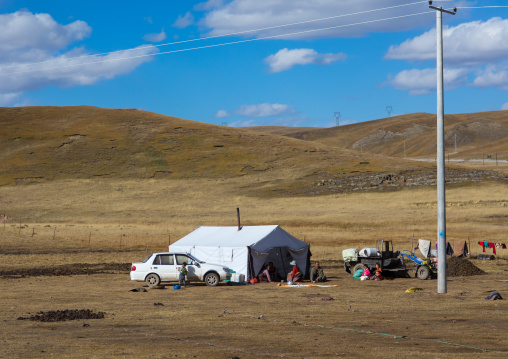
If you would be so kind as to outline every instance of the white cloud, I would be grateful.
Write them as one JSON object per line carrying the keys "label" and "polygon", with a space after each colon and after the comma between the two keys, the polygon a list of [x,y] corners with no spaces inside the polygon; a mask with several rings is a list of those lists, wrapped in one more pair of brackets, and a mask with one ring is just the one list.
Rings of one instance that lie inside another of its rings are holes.
{"label": "white cloud", "polygon": [[274,118],[251,119],[235,121],[228,125],[232,127],[242,127],[265,126],[279,126],[296,127],[300,126],[305,122],[311,120],[304,116],[299,116],[295,117],[291,116],[290,117]]}
{"label": "white cloud", "polygon": [[119,75],[129,73],[141,64],[151,60],[153,54],[159,51],[155,46],[142,46],[121,52],[111,53],[107,55],[95,55],[87,53],[85,49],[81,47],[68,49],[74,41],[78,41],[91,34],[91,29],[85,22],[75,21],[68,25],[60,25],[48,14],[34,14],[24,11],[0,15],[0,101],[4,105],[12,105],[21,98],[22,92],[38,90],[51,85],[65,87],[93,84],[102,79],[111,79]]}
{"label": "white cloud", "polygon": [[[454,27],[446,27],[443,31],[445,70],[445,86],[449,89],[460,86],[496,87],[502,90],[508,90],[508,65],[506,61],[508,54],[508,20],[495,17],[485,21],[476,21],[460,24]],[[436,61],[436,30],[432,29],[415,38],[409,39],[398,45],[391,45],[384,58],[411,61]],[[400,72],[390,83],[397,89],[410,90],[410,94],[418,94],[427,93],[435,89],[435,85],[430,85],[430,81],[435,81],[435,71],[427,69],[423,70],[414,69]],[[471,83],[468,78],[475,78]],[[451,68],[445,68],[451,64]]]}
{"label": "white cloud", "polygon": [[473,84],[479,87],[496,87],[502,90],[508,90],[508,68],[503,68],[499,69],[495,66],[488,66],[485,70],[481,71],[479,75],[474,79]]}
{"label": "white cloud", "polygon": [[207,11],[213,9],[222,7],[224,3],[224,0],[208,0],[208,1],[196,4],[194,7],[194,10],[199,11]]}
{"label": "white cloud", "polygon": [[292,114],[296,112],[294,108],[288,105],[282,104],[278,104],[262,103],[264,104],[248,105],[243,105],[238,109],[233,112],[237,115],[248,117],[269,117],[287,115]]}
{"label": "white cloud", "polygon": [[341,53],[333,54],[329,53],[325,54],[320,54],[312,49],[304,49],[306,48],[289,50],[285,48],[280,50],[275,54],[269,56],[264,60],[269,66],[271,74],[291,69],[294,65],[302,65],[315,64],[328,65],[339,60],[344,60],[348,55]]}
{"label": "white cloud", "polygon": [[0,93],[0,106],[9,106],[16,102],[21,96],[23,94],[20,92],[16,92],[18,93]]}
{"label": "white cloud", "polygon": [[128,73],[143,63],[151,60],[150,55],[159,51],[155,46],[141,46],[125,52],[113,53],[106,55],[88,55],[84,57],[78,57],[85,54],[78,50],[48,59],[49,62],[36,65],[29,63],[20,63],[7,67],[0,64],[0,75],[2,79],[0,83],[0,93],[7,93],[23,91],[34,91],[52,85],[63,87],[68,87],[80,85],[91,85],[102,79],[111,79],[118,75]]}
{"label": "white cloud", "polygon": [[[382,11],[366,12],[368,10],[400,5],[400,0],[384,0],[381,5],[379,0],[263,0],[231,0],[207,13],[200,23],[204,27],[210,29],[209,35],[219,35],[270,27],[277,27],[244,35],[249,37],[253,34],[258,37],[275,36],[283,34],[307,31],[306,33],[297,34],[287,38],[318,38],[363,36],[371,32],[386,31],[402,31],[434,23],[433,17],[415,16],[386,21],[373,22],[355,26],[347,26],[340,28],[318,31],[308,31],[313,29],[347,25],[376,19],[400,16],[419,11],[416,6],[404,6]],[[307,22],[297,25],[280,27],[281,24],[290,24],[298,22]],[[310,20],[328,18],[333,16],[337,18],[319,21],[308,22]],[[351,16],[342,16],[354,13],[359,13]]]}
{"label": "white cloud", "polygon": [[[400,90],[410,90],[409,95],[421,95],[429,93],[436,90],[437,86],[437,77],[435,68],[429,68],[427,69],[416,69],[404,70],[400,72],[392,79],[388,83]],[[467,75],[470,70],[463,68],[452,68],[450,69],[445,69],[443,75],[444,85],[446,90],[450,90],[458,87],[467,84]]]}
{"label": "white cloud", "polygon": [[[444,56],[447,63],[467,65],[485,63],[491,63],[508,57],[508,19],[503,19],[497,17],[484,21],[475,21],[458,25],[454,27],[447,27],[443,29]],[[389,59],[412,60],[435,60],[436,56],[436,30],[432,29],[419,36],[405,41],[399,45],[391,45],[385,57]]]}
{"label": "white cloud", "polygon": [[162,31],[159,33],[153,33],[147,34],[142,38],[145,40],[151,42],[158,42],[162,41],[166,39],[166,34],[163,28]]}
{"label": "white cloud", "polygon": [[194,21],[194,17],[191,12],[187,12],[184,16],[179,15],[177,19],[173,24],[172,26],[175,27],[180,28],[184,28],[190,26]]}
{"label": "white cloud", "polygon": [[501,108],[501,110],[508,110],[508,102],[504,104],[503,104]]}
{"label": "white cloud", "polygon": [[63,25],[56,23],[49,14],[35,14],[24,11],[18,11],[14,13],[0,15],[0,62],[4,63],[11,61],[33,61],[42,60],[51,54],[67,46],[72,42],[81,40],[89,36],[92,30],[84,21],[75,21],[67,25]]}
{"label": "white cloud", "polygon": [[225,118],[231,116],[226,110],[220,110],[213,116],[216,118]]}

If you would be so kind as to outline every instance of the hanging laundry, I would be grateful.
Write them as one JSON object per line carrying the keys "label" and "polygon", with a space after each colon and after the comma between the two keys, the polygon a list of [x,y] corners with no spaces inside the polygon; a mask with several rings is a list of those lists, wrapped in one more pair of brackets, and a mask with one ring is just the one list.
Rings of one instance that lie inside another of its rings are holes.
{"label": "hanging laundry", "polygon": [[431,241],[427,240],[419,239],[418,242],[418,247],[420,251],[425,258],[429,257],[430,253]]}
{"label": "hanging laundry", "polygon": [[492,248],[493,250],[493,254],[496,254],[496,248],[495,243],[489,243],[489,248]]}
{"label": "hanging laundry", "polygon": [[453,256],[458,257],[465,256],[468,252],[468,248],[466,242],[467,241],[453,241],[452,244],[453,252]]}
{"label": "hanging laundry", "polygon": [[[446,254],[449,255],[453,255],[453,249],[451,245],[447,240],[446,243]],[[435,242],[436,248],[436,252],[438,249],[438,241]]]}

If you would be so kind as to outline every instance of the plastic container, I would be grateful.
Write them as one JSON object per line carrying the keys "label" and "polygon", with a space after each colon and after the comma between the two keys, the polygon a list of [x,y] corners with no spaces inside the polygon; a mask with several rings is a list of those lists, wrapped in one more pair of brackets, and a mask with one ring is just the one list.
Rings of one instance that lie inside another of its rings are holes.
{"label": "plastic container", "polygon": [[359,256],[362,257],[369,257],[378,256],[378,253],[376,248],[364,248],[359,251]]}
{"label": "plastic container", "polygon": [[240,273],[233,273],[231,279],[232,282],[240,283],[245,282],[245,275]]}
{"label": "plastic container", "polygon": [[179,285],[173,285],[173,289],[177,290],[181,288],[181,286]]}

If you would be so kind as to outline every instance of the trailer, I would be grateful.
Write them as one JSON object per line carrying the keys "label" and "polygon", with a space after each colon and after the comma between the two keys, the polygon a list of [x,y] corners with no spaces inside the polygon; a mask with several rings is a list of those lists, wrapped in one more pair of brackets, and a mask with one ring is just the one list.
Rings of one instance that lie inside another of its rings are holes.
{"label": "trailer", "polygon": [[391,240],[376,240],[376,248],[364,248],[358,252],[356,249],[350,249],[343,251],[344,267],[346,272],[353,274],[359,269],[363,269],[364,265],[367,265],[369,269],[374,269],[378,263],[383,270],[383,276],[388,277],[408,277],[408,271],[404,262],[404,258],[399,251],[393,251],[393,244]]}

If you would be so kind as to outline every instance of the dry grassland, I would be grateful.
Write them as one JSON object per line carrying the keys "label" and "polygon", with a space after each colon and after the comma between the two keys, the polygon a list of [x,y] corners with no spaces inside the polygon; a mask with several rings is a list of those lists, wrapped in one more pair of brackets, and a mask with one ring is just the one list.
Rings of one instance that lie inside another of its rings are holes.
{"label": "dry grassland", "polygon": [[[142,260],[148,253],[166,249],[169,241],[175,241],[201,225],[236,225],[236,207],[240,207],[243,225],[278,224],[294,235],[311,243],[313,259],[322,261],[334,287],[284,288],[271,284],[211,288],[196,283],[179,292],[170,288],[139,293],[128,291],[141,285],[130,281],[126,271],[87,275],[11,278],[0,278],[2,335],[1,358],[142,358],[317,358],[373,356],[381,358],[404,357],[433,358],[504,358],[508,356],[508,301],[487,301],[483,298],[495,289],[508,299],[506,279],[508,249],[495,261],[473,261],[489,274],[482,276],[449,278],[447,295],[436,295],[437,282],[433,280],[401,279],[372,282],[355,281],[341,269],[341,252],[343,248],[372,246],[376,239],[393,239],[398,250],[408,249],[413,231],[416,238],[434,239],[436,230],[436,188],[421,188],[388,193],[363,193],[315,197],[286,197],[259,198],[251,196],[246,183],[240,178],[228,180],[66,180],[23,186],[0,186],[0,201],[4,206],[0,211],[13,219],[0,226],[0,270],[55,266],[76,263],[126,263]],[[447,189],[447,227],[449,240],[471,240],[473,256],[482,252],[476,241],[507,242],[508,194],[506,184],[484,183]],[[65,309],[90,309],[107,313],[105,319],[45,323],[18,319],[38,312]],[[423,292],[405,293],[412,286],[424,288]]]}
{"label": "dry grassland", "polygon": [[[409,241],[413,233],[416,238],[432,239],[436,237],[436,195],[434,187],[423,187],[388,193],[362,193],[309,197],[285,197],[259,198],[251,196],[245,183],[240,178],[228,180],[87,180],[59,181],[27,186],[0,187],[0,199],[6,207],[2,210],[13,220],[5,224],[6,232],[46,243],[51,247],[85,248],[100,249],[136,249],[161,250],[167,247],[169,241],[173,242],[200,226],[233,226],[237,225],[236,208],[241,210],[242,225],[278,224],[294,235],[314,245],[333,247],[332,260],[344,247],[369,246],[377,239],[392,239],[404,249],[409,249]],[[460,240],[501,242],[506,239],[508,204],[508,190],[506,185],[498,183],[485,183],[478,185],[447,187],[447,224],[448,240]],[[472,245],[473,255],[482,247]]]}

